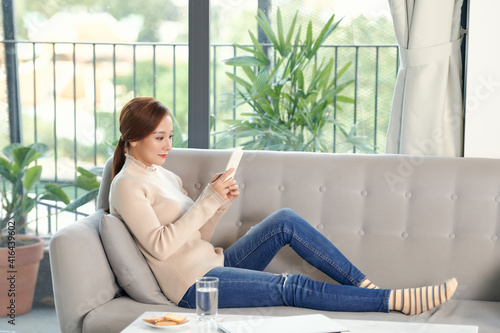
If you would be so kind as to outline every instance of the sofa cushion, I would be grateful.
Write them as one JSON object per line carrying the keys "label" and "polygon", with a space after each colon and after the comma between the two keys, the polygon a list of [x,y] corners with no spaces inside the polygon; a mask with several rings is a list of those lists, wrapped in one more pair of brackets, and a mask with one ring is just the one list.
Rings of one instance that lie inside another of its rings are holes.
{"label": "sofa cushion", "polygon": [[102,216],[100,226],[100,234],[105,251],[111,266],[116,276],[118,283],[132,299],[142,303],[153,304],[173,304],[163,294],[146,260],[139,249],[130,233],[123,222],[113,215],[106,214]]}

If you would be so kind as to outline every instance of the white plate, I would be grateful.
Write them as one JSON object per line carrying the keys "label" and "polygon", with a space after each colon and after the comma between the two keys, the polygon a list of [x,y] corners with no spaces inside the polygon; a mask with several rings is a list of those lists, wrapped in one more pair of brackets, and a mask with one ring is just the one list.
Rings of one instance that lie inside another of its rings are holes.
{"label": "white plate", "polygon": [[177,330],[181,328],[183,328],[188,325],[190,320],[189,321],[189,317],[186,321],[180,324],[169,326],[162,326],[151,324],[145,321],[142,322],[148,326],[153,327],[159,329],[173,330]]}

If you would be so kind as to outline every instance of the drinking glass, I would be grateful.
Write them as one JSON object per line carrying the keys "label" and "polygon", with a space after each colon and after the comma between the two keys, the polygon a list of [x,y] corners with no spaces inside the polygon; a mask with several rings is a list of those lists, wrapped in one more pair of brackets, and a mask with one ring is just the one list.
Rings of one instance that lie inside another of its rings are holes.
{"label": "drinking glass", "polygon": [[215,320],[218,310],[218,284],[219,280],[215,277],[203,277],[196,280],[196,303],[197,315],[200,321],[204,321]]}

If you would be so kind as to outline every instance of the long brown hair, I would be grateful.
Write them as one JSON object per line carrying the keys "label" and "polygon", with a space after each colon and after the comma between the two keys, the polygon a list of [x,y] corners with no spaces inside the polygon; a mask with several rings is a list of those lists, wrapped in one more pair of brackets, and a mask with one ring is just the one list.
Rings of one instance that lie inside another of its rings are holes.
{"label": "long brown hair", "polygon": [[130,145],[130,142],[140,141],[152,133],[156,128],[161,120],[166,116],[171,116],[170,110],[157,100],[151,97],[138,97],[131,100],[122,108],[120,116],[120,128],[121,135],[115,150],[113,160],[113,169],[112,178],[114,178],[121,170],[125,162],[125,154]]}

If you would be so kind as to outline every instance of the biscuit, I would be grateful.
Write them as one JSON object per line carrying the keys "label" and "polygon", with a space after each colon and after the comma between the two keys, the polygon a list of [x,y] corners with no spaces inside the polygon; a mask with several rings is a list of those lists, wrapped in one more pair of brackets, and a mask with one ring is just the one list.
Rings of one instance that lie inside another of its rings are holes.
{"label": "biscuit", "polygon": [[165,321],[161,321],[154,324],[154,325],[159,326],[173,326],[178,325],[178,323],[173,321],[167,320],[163,320]]}
{"label": "biscuit", "polygon": [[187,317],[181,316],[176,314],[168,313],[164,316],[164,320],[171,321],[172,321],[178,324],[184,323],[187,319]]}
{"label": "biscuit", "polygon": [[155,323],[163,321],[165,320],[164,317],[152,317],[148,318],[145,318],[142,320],[151,324],[157,324]]}

